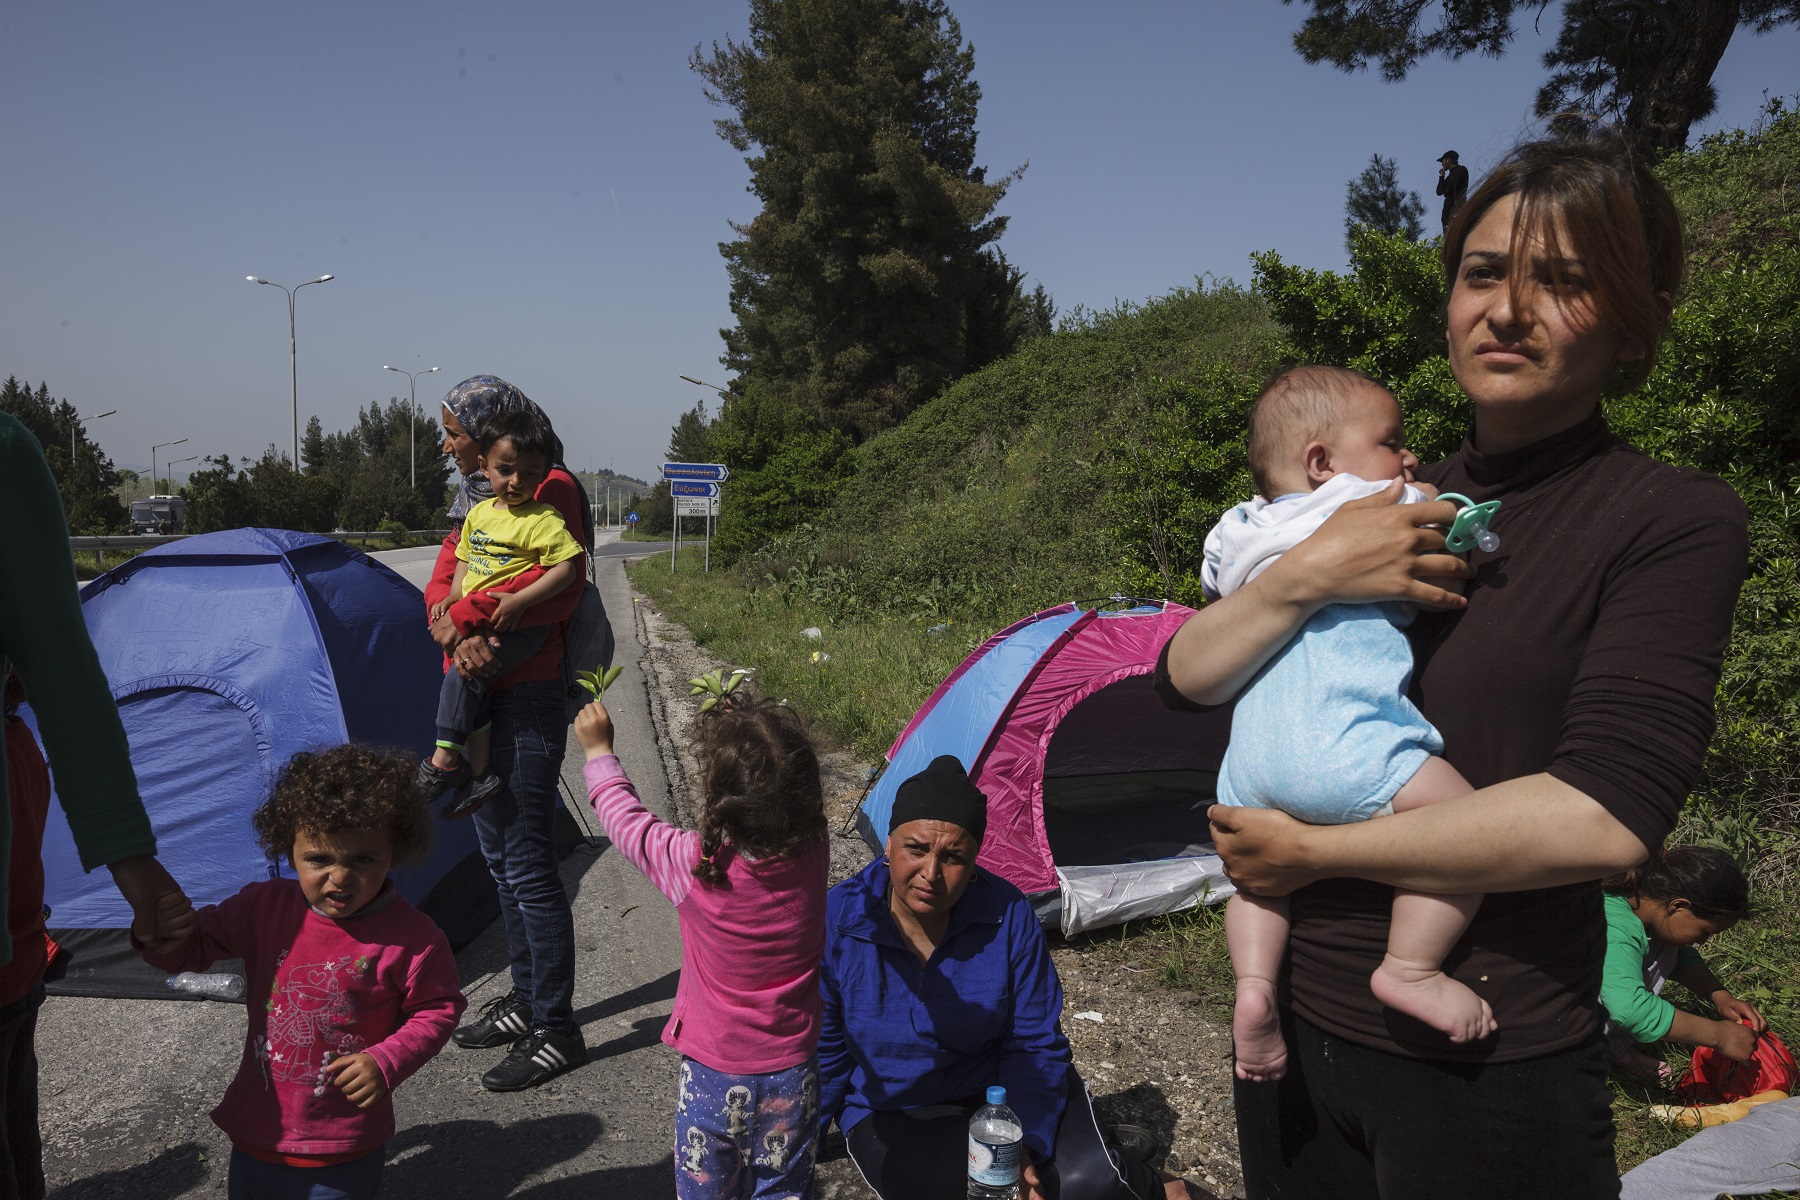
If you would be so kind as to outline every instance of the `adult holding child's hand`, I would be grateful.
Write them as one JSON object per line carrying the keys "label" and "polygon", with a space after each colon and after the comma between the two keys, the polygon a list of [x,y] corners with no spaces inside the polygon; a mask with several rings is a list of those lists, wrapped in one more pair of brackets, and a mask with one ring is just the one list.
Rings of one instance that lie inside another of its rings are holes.
{"label": "adult holding child's hand", "polygon": [[[1748,554],[1744,506],[1718,478],[1653,462],[1610,433],[1600,408],[1605,391],[1642,381],[1667,326],[1682,267],[1679,219],[1664,188],[1615,141],[1588,136],[1519,146],[1470,199],[1444,238],[1449,364],[1474,406],[1474,427],[1459,453],[1418,473],[1422,480],[1480,503],[1499,499],[1499,549],[1447,556],[1439,530],[1456,512],[1448,502],[1395,505],[1386,493],[1346,506],[1250,584],[1195,614],[1166,647],[1158,687],[1173,704],[1227,703],[1327,604],[1407,599],[1426,608],[1409,628],[1415,659],[1409,696],[1444,737],[1443,755],[1476,790],[1432,805],[1349,825],[1308,826],[1274,811],[1214,808],[1216,842],[1236,884],[1252,894],[1292,895],[1288,966],[1279,1000],[1289,1055],[1284,1079],[1235,1085],[1247,1194],[1365,1198],[1551,1195],[1576,1199],[1618,1196],[1605,1052],[1597,1006],[1606,941],[1598,879],[1634,866],[1662,844],[1695,780],[1714,724],[1712,701]],[[1393,889],[1487,896],[1443,968],[1490,1005],[1499,1030],[1491,1037],[1459,1044],[1379,1004],[1367,982],[1384,954]],[[1467,581],[1460,598],[1435,580]]]}

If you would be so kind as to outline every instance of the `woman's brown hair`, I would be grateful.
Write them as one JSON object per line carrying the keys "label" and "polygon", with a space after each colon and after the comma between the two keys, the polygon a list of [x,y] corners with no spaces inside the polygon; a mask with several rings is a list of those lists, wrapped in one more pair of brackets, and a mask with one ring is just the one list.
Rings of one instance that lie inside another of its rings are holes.
{"label": "woman's brown hair", "polygon": [[726,873],[715,857],[727,839],[737,851],[757,859],[786,855],[826,836],[826,823],[817,755],[801,722],[790,708],[759,698],[738,702],[699,717],[696,756],[702,771],[705,799],[699,822],[702,856],[692,873],[705,882],[722,883]]}
{"label": "woman's brown hair", "polygon": [[1506,277],[1513,305],[1520,308],[1529,273],[1516,266],[1527,261],[1526,250],[1534,238],[1542,241],[1553,291],[1566,302],[1573,292],[1566,265],[1577,259],[1595,302],[1596,315],[1645,347],[1644,356],[1624,366],[1620,384],[1630,388],[1644,381],[1653,366],[1682,275],[1683,257],[1680,217],[1668,192],[1640,159],[1631,154],[1622,140],[1604,131],[1588,130],[1516,146],[1470,197],[1446,232],[1442,252],[1447,288],[1454,290],[1468,233],[1502,198],[1517,196]]}

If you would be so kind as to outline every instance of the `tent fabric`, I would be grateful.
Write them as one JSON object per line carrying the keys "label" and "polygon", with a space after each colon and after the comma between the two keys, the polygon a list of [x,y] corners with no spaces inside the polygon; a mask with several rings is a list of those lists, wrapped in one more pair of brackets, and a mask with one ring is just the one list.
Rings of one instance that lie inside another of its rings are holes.
{"label": "tent fabric", "polygon": [[[1229,732],[1229,710],[1198,714],[1168,711],[1150,689],[1159,650],[1193,610],[1167,602],[1108,613],[1063,604],[1015,624],[988,639],[942,683],[889,750],[889,765],[863,806],[862,827],[872,838],[884,834],[898,785],[940,754],[956,755],[989,799],[989,822],[979,861],[1030,894],[1064,893],[1063,927],[1072,924],[1068,906],[1086,895],[1101,905],[1073,918],[1080,928],[1103,922],[1111,904],[1134,914],[1214,898],[1228,888],[1204,838],[1204,811]],[[1112,851],[1119,862],[1097,861],[1083,844],[1082,862],[1060,872],[1045,808],[1045,778],[1059,785],[1057,803],[1075,805],[1071,827],[1113,827],[1114,836],[1097,850],[1101,861]],[[1149,833],[1136,848],[1121,841],[1127,830]],[[1153,852],[1164,865],[1152,869],[1146,860]]]}
{"label": "tent fabric", "polygon": [[[84,618],[125,724],[139,786],[158,839],[159,855],[198,906],[223,901],[249,882],[293,873],[285,858],[272,862],[258,847],[249,821],[291,754],[355,741],[421,755],[430,745],[443,659],[426,630],[418,589],[361,552],[330,538],[281,530],[239,529],[193,537],[147,551],[89,584],[82,592]],[[84,874],[60,806],[53,806],[45,840],[46,894],[54,935],[72,949],[67,989],[92,994],[151,994],[125,955],[105,966],[98,946],[123,934],[131,913],[104,871]],[[485,871],[458,870],[454,878],[474,884],[434,896],[434,888],[472,857],[480,865],[473,828],[468,822],[437,822],[429,860],[394,872],[401,891],[467,940],[492,918],[493,902]]]}

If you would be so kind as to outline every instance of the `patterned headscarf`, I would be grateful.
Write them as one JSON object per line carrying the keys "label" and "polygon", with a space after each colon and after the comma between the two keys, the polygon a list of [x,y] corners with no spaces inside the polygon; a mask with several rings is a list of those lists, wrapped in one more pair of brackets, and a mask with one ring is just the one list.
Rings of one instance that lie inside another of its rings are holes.
{"label": "patterned headscarf", "polygon": [[[495,376],[483,374],[471,377],[454,386],[441,402],[473,438],[479,440],[487,423],[497,417],[522,412],[533,412],[551,424],[547,415],[515,386]],[[478,471],[464,476],[448,512],[449,519],[460,522],[476,504],[493,496],[493,490],[483,473]],[[555,443],[552,466],[562,466],[564,449],[558,439]]]}

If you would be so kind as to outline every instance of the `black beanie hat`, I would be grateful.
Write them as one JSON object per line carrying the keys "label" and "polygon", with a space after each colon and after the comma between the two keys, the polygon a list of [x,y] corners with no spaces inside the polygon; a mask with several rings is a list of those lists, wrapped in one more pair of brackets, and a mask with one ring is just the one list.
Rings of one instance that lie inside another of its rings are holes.
{"label": "black beanie hat", "polygon": [[970,780],[960,761],[952,755],[941,755],[933,760],[925,770],[902,782],[897,790],[888,828],[889,835],[901,825],[917,820],[936,820],[956,825],[972,834],[978,843],[982,840],[987,820],[987,798]]}

